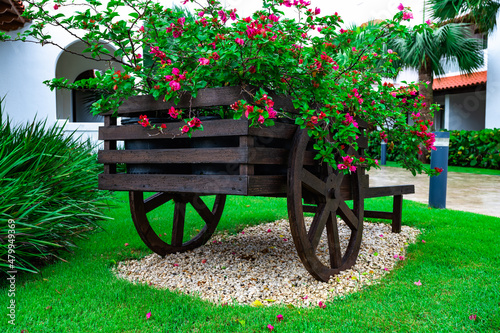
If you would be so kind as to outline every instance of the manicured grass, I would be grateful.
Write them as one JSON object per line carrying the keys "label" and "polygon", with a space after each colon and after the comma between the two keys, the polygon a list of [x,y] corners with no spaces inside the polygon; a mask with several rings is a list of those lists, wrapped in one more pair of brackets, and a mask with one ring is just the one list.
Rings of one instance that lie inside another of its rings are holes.
{"label": "manicured grass", "polygon": [[[448,172],[470,173],[473,174],[495,175],[500,175],[500,170],[490,169],[479,168],[467,167],[452,166],[448,166]],[[400,166],[397,162],[391,161],[387,161],[385,166],[396,167],[400,167]],[[429,164],[423,164],[427,167],[429,167]]]}
{"label": "manicured grass", "polygon": [[[108,212],[116,220],[103,222],[104,231],[94,233],[89,240],[78,242],[80,248],[64,257],[68,262],[60,262],[43,268],[38,276],[26,275],[18,277],[16,288],[16,328],[10,327],[4,314],[0,327],[0,332],[19,332],[24,329],[31,332],[269,332],[266,325],[271,324],[275,327],[274,332],[448,332],[452,331],[491,332],[500,329],[500,254],[500,219],[476,214],[444,210],[428,209],[425,205],[405,200],[404,223],[424,230],[421,239],[425,239],[409,247],[407,257],[377,285],[346,297],[327,302],[326,309],[315,308],[304,309],[276,306],[268,308],[254,308],[246,306],[217,306],[193,297],[144,285],[135,285],[115,278],[110,270],[118,261],[130,258],[139,258],[150,253],[138,236],[131,221],[125,194],[115,193],[116,200],[121,206]],[[286,217],[286,201],[281,199],[230,197],[218,230],[238,231],[246,225]],[[389,209],[391,198],[367,199],[366,209]],[[7,290],[3,288],[0,298],[2,304],[8,304]],[[277,314],[283,314],[284,321],[277,324]],[[478,315],[475,321],[468,319],[473,314]],[[413,283],[419,280],[423,283],[420,287]],[[152,313],[151,318],[145,319],[148,312]]]}

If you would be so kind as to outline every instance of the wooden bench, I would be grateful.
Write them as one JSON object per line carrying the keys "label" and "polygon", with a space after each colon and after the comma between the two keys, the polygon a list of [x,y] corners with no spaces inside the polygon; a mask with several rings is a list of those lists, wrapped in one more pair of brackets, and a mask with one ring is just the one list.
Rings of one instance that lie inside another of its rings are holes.
{"label": "wooden bench", "polygon": [[392,221],[392,232],[396,233],[400,233],[401,231],[402,209],[403,197],[404,194],[411,194],[415,193],[415,189],[414,185],[397,185],[393,186],[369,187],[365,193],[365,198],[373,198],[378,197],[393,196],[393,208],[392,212],[379,211],[375,211],[365,210],[363,215],[368,218],[388,219]]}

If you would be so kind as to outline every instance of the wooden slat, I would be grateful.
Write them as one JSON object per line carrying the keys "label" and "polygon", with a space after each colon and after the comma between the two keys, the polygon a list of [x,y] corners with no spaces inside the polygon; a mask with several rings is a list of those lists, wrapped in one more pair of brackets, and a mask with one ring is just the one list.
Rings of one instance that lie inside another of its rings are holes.
{"label": "wooden slat", "polygon": [[99,189],[118,191],[147,191],[209,194],[247,195],[248,181],[248,177],[244,176],[220,175],[164,175],[142,174],[121,174],[109,175],[101,174],[99,177]]}
{"label": "wooden slat", "polygon": [[247,195],[252,196],[281,196],[287,193],[286,176],[270,175],[263,175],[261,176],[248,176],[248,191]]}
{"label": "wooden slat", "polygon": [[415,189],[414,185],[394,185],[396,186],[373,187],[367,188],[366,195],[365,193],[365,198],[370,198],[388,196],[401,195],[406,194],[410,194],[415,193]]}
{"label": "wooden slat", "polygon": [[[199,90],[196,98],[192,98],[191,93],[184,93],[181,97],[179,103],[175,103],[172,101],[155,100],[151,95],[139,96],[134,96],[129,98],[122,104],[117,112],[118,116],[130,116],[153,111],[158,112],[166,111],[173,106],[177,108],[200,108],[216,106],[228,106],[240,100],[253,101],[252,93],[254,95],[258,88],[248,86],[244,88],[237,86],[230,87],[210,88]],[[294,113],[298,112],[294,107],[291,98],[271,93],[269,95],[274,101],[274,108],[278,110],[282,109],[287,112]]]}
{"label": "wooden slat", "polygon": [[[122,140],[145,139],[149,139],[154,140],[159,139],[180,138],[180,137],[188,139],[186,135],[181,135],[180,128],[185,124],[182,122],[176,122],[172,123],[166,123],[167,128],[163,130],[164,134],[160,134],[158,130],[148,130],[139,125],[121,126],[99,127],[99,140]],[[204,131],[194,131],[192,136],[193,138],[200,137],[229,136],[248,135],[248,120],[240,120],[224,119],[222,120],[216,120],[204,121],[203,123]]]}
{"label": "wooden slat", "polygon": [[153,164],[166,164],[170,163],[174,164],[183,163],[238,163],[261,164],[287,164],[288,150],[276,148],[264,148],[262,147],[252,148],[227,147],[229,148],[201,148],[179,149],[132,150],[98,151],[98,163],[127,163],[140,164],[144,163]]}
{"label": "wooden slat", "polygon": [[292,139],[295,133],[298,126],[294,124],[283,123],[276,121],[274,126],[266,127],[253,127],[249,128],[249,134],[256,136],[272,138]]}
{"label": "wooden slat", "polygon": [[392,212],[374,211],[365,210],[364,213],[364,217],[369,218],[388,219],[392,220],[393,216],[393,214]]}

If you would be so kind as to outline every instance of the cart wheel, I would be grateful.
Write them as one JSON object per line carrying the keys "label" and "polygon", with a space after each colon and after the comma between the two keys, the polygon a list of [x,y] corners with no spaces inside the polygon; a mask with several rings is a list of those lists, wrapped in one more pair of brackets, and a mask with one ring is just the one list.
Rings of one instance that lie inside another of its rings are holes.
{"label": "cart wheel", "polygon": [[[341,172],[325,165],[314,167],[305,162],[306,151],[311,150],[310,139],[306,130],[298,129],[295,135],[290,157],[287,184],[287,202],[289,219],[291,231],[298,254],[305,267],[316,279],[327,282],[331,276],[351,267],[355,264],[360,247],[363,227],[364,198],[362,188],[362,171],[351,174],[349,186],[341,192],[341,183],[347,184],[346,176]],[[350,209],[346,202],[347,198],[346,191],[352,197],[354,209]],[[339,235],[339,228],[344,223],[348,228],[347,235]],[[304,213],[312,215],[312,222],[306,221]],[[350,147],[347,153],[357,155],[357,151]],[[320,239],[326,228],[326,239]],[[338,215],[342,220],[337,220]]]}
{"label": "cart wheel", "polygon": [[[192,193],[186,194],[176,194],[165,192],[159,192],[144,200],[143,192],[137,191],[129,191],[131,214],[136,228],[143,242],[154,252],[162,256],[170,253],[183,252],[194,249],[206,243],[210,238],[214,232],[220,220],[225,205],[226,195],[216,195],[214,205],[211,211],[200,196]],[[175,205],[172,222],[167,224],[167,228],[171,228],[172,232],[171,242],[166,241],[167,236],[160,237],[158,233],[153,228],[146,214],[166,203],[173,199]],[[184,225],[186,213],[186,206],[189,203],[201,217],[205,223],[205,225],[198,234],[188,241],[183,242],[184,232]]]}

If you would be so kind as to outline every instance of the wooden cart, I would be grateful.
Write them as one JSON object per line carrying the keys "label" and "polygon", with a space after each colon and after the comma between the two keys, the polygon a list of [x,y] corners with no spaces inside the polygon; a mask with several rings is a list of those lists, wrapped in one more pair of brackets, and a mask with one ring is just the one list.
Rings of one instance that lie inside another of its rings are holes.
{"label": "wooden cart", "polygon": [[[393,231],[398,231],[397,219],[400,227],[402,194],[413,192],[413,186],[384,188],[370,191],[364,168],[359,168],[356,173],[345,175],[314,159],[315,154],[311,140],[306,131],[291,123],[277,122],[275,126],[263,128],[250,128],[247,120],[211,120],[203,122],[204,130],[194,132],[192,139],[180,136],[173,138],[170,134],[151,135],[152,131],[139,126],[117,126],[116,118],[106,114],[105,125],[99,129],[99,139],[104,141],[104,149],[99,152],[99,162],[104,164],[104,173],[99,176],[99,189],[129,192],[131,213],[136,228],[141,238],[149,248],[160,255],[191,250],[205,244],[214,232],[221,217],[227,195],[286,197],[291,231],[297,252],[305,267],[317,280],[327,281],[333,275],[354,265],[360,248],[363,229],[364,201],[365,196],[394,195],[396,205],[393,213],[369,212],[376,217],[393,219]],[[252,101],[251,97],[238,86],[201,90],[195,100],[186,94],[175,107],[180,108],[206,108],[216,106],[228,106],[241,99]],[[152,117],[162,115],[174,104],[154,100],[149,95],[131,98],[119,108],[118,115],[122,117],[146,114]],[[166,222],[171,224],[172,236],[169,240],[158,236],[145,215],[170,201],[175,203],[173,217]],[[206,224],[195,237],[186,241],[184,227],[187,204],[192,206]],[[161,166],[165,168],[154,169],[156,174],[116,173],[116,163],[124,163],[130,166],[140,164]],[[155,149],[117,150],[117,141],[135,141],[157,143]],[[357,141],[359,149],[345,147],[351,155],[361,156],[368,143],[363,134],[368,124],[359,121],[362,134]],[[326,228],[329,262],[320,261],[317,254],[318,243]],[[342,248],[339,236],[337,215],[345,222],[350,231],[348,245]],[[292,113],[296,112],[289,99],[274,96],[275,108]],[[167,123],[166,133],[179,133],[180,123]],[[207,206],[204,195],[215,195],[214,205]],[[144,192],[157,192],[145,199]],[[312,223],[306,222],[305,215],[312,216]],[[347,204],[352,199],[352,208]]]}

